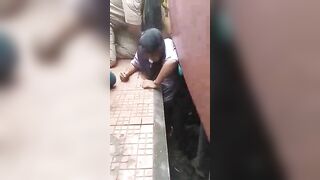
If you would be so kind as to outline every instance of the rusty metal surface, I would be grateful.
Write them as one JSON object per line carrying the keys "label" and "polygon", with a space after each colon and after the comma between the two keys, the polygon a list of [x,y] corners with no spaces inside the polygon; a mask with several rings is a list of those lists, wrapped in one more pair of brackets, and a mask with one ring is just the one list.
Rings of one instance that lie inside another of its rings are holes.
{"label": "rusty metal surface", "polygon": [[180,62],[184,73],[185,79],[194,102],[208,137],[210,140],[210,0],[196,1],[173,0],[169,2],[172,37],[176,46]]}

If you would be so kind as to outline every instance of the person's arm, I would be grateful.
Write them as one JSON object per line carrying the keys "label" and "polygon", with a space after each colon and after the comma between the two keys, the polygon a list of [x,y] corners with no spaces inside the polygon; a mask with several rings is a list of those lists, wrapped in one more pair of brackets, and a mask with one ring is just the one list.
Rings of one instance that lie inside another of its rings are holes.
{"label": "person's arm", "polygon": [[138,67],[137,69],[134,65],[130,64],[126,71],[121,73],[120,74],[120,79],[122,82],[126,82],[128,81],[130,76],[137,71],[138,71]]}
{"label": "person's arm", "polygon": [[144,80],[143,84],[142,85],[143,88],[147,89],[149,88],[154,89],[158,88],[164,79],[169,75],[176,69],[178,64],[177,60],[167,60],[163,65],[163,66],[160,71],[157,77],[154,81],[150,80]]}
{"label": "person's arm", "polygon": [[120,79],[122,82],[126,82],[128,81],[130,76],[134,73],[138,71],[141,67],[140,66],[140,62],[139,62],[137,53],[136,52],[135,56],[131,62],[129,66],[126,70],[125,72],[120,73]]}
{"label": "person's arm", "polygon": [[176,69],[178,64],[177,61],[178,60],[167,60],[164,64],[159,73],[157,77],[154,81],[154,82],[156,85],[160,85],[165,78],[169,75]]}
{"label": "person's arm", "polygon": [[143,88],[154,88],[152,89],[158,88],[164,79],[169,75],[177,68],[178,64],[178,58],[176,50],[172,40],[166,40],[165,44],[166,48],[166,57],[167,59],[163,65],[157,77],[154,81],[149,80],[145,80],[143,83]]}

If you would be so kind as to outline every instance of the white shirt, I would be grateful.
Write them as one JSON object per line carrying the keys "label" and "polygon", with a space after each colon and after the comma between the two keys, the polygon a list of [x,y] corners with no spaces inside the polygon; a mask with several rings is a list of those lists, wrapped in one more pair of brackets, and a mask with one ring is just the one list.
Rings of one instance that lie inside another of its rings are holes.
{"label": "white shirt", "polygon": [[[178,76],[177,72],[174,72],[165,78],[161,84],[163,94],[164,102],[166,102],[172,100],[174,96],[178,89],[179,85]],[[166,56],[164,60],[164,64],[167,60],[174,60],[178,63],[178,56],[173,42],[171,38],[166,38],[165,40],[164,38]],[[137,53],[136,54],[134,58],[131,62],[132,66],[133,65],[141,71],[143,72],[146,68],[150,68],[151,63],[153,63],[149,58],[149,63],[146,63],[139,59]]]}

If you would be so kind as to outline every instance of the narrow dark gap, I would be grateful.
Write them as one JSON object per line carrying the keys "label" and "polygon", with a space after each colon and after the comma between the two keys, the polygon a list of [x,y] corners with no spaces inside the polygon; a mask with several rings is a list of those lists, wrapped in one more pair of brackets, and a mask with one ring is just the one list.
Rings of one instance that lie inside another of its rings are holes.
{"label": "narrow dark gap", "polygon": [[[185,81],[183,77],[181,77],[181,83],[182,85],[179,91],[176,95],[173,107],[172,108],[172,112],[166,112],[166,117],[167,135],[168,151],[171,180],[207,180],[209,175],[209,143],[202,127],[201,126],[200,119],[195,106],[193,102]],[[172,124],[172,129],[169,128],[170,124]]]}
{"label": "narrow dark gap", "polygon": [[[166,126],[167,132],[166,131],[167,138],[169,166],[170,170],[170,180],[205,180],[209,179],[209,165],[210,161],[209,152],[209,143],[207,138],[201,125],[199,116],[190,94],[185,80],[183,76],[180,76],[181,87],[174,98],[173,102],[165,103],[164,106]],[[162,31],[163,26],[161,18],[161,1],[155,0],[146,1],[143,5],[144,15],[142,19],[142,29],[143,31],[150,28],[157,28]]]}

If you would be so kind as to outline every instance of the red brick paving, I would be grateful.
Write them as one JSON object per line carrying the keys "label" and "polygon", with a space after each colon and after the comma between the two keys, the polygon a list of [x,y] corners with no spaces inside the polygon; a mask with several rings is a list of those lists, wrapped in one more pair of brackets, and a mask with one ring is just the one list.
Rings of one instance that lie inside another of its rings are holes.
{"label": "red brick paving", "polygon": [[141,87],[141,82],[143,79],[140,73],[136,73],[131,76],[129,81],[125,83],[121,82],[119,78],[119,73],[125,70],[128,66],[130,62],[129,60],[120,60],[117,66],[111,70],[117,77],[117,82],[114,89],[111,90],[111,125],[113,130],[111,137],[112,161],[110,167],[112,176],[117,180],[152,180],[153,156],[153,110],[154,106],[153,101],[153,90],[146,90]]}

